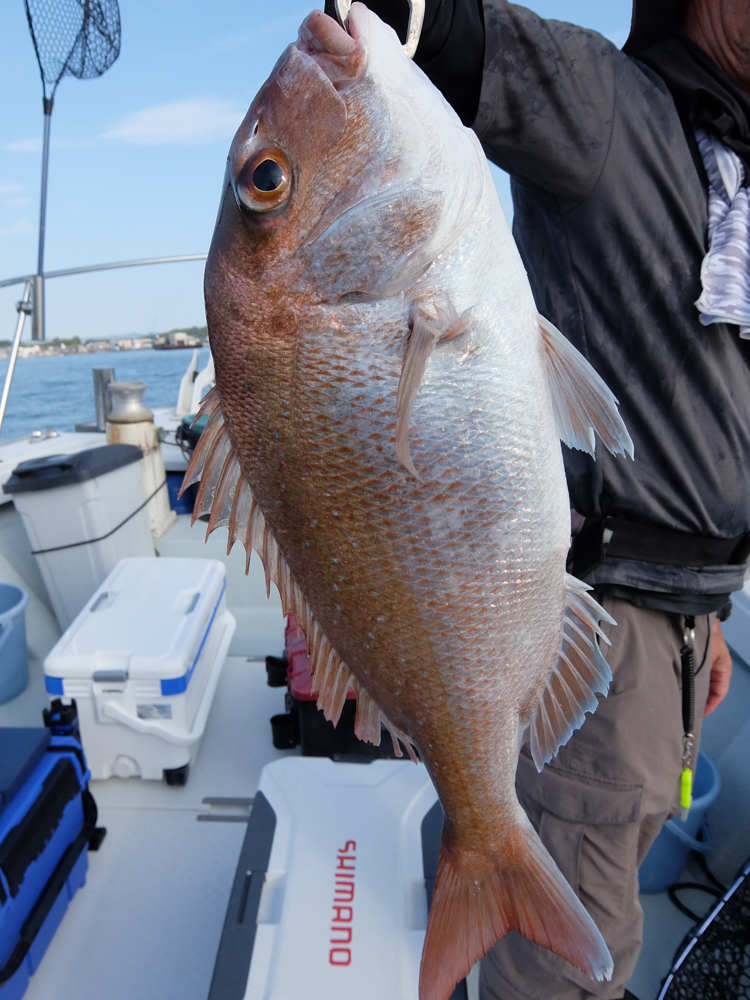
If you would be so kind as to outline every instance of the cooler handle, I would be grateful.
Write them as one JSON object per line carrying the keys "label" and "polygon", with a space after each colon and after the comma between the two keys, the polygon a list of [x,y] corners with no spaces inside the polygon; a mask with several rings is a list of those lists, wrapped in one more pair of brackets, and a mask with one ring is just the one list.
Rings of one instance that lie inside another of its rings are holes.
{"label": "cooler handle", "polygon": [[[150,721],[141,719],[125,710],[118,702],[108,701],[101,705],[102,714],[110,720],[124,724],[129,728],[145,735],[153,735],[171,744],[178,746],[190,746],[202,733],[202,727],[199,733],[170,729],[157,722]],[[203,711],[202,705],[195,722],[197,727]],[[202,725],[205,726],[205,718]]]}
{"label": "cooler handle", "polygon": [[156,736],[171,744],[178,746],[189,746],[202,738],[215,691],[226,656],[226,652],[234,630],[234,617],[227,610],[224,614],[224,635],[214,658],[214,664],[205,689],[202,700],[191,731],[171,729],[159,722],[140,719],[137,715],[130,714],[119,702],[112,700],[103,701],[100,708],[103,715],[111,720],[125,724],[127,727],[143,734]]}

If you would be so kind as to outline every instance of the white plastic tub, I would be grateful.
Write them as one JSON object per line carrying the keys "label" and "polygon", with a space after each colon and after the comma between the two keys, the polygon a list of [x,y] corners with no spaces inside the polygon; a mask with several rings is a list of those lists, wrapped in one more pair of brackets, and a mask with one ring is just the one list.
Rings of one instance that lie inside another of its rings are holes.
{"label": "white plastic tub", "polygon": [[123,559],[94,594],[47,657],[44,664],[46,688],[50,696],[76,699],[84,748],[93,778],[142,776],[182,784],[200,743],[235,625],[235,619],[225,606],[225,567],[217,560],[149,557]]}
{"label": "white plastic tub", "polygon": [[140,472],[141,450],[131,445],[104,445],[68,455],[53,455],[20,463],[4,486],[5,492],[10,494],[21,518],[61,629],[65,630],[106,576],[124,556],[153,556],[154,549],[144,504]]}

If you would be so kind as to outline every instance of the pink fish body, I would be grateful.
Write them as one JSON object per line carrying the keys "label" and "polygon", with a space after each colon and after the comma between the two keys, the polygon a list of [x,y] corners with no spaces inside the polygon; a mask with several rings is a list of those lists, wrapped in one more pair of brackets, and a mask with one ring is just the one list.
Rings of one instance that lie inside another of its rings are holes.
{"label": "pink fish body", "polygon": [[599,649],[601,611],[582,584],[565,573],[570,514],[559,440],[594,453],[594,429],[610,451],[633,451],[608,388],[562,336],[539,316],[479,143],[402,50],[395,34],[361,4],[352,5],[347,32],[320,12],[310,14],[253,102],[231,145],[222,202],[206,269],[207,315],[217,383],[204,408],[210,416],[185,481],[202,480],[195,514],[211,511],[209,529],[229,523],[229,537],[260,553],[268,576],[307,633],[319,706],[336,722],[350,686],[358,695],[356,734],[378,744],[384,726],[397,744],[424,761],[446,811],[442,850],[421,967],[419,1000],[447,1000],[455,984],[498,938],[514,928],[599,979],[611,975],[611,960],[602,937],[539,840],[516,798],[513,778],[525,738],[540,770],[607,690],[611,673]]}

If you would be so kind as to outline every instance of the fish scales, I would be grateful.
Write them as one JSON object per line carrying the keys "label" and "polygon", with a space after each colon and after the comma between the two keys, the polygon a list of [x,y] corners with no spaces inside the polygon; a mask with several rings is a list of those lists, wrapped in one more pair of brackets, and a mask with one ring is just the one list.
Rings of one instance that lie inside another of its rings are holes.
{"label": "fish scales", "polygon": [[540,769],[605,693],[610,674],[597,644],[604,613],[565,570],[570,518],[559,439],[593,453],[593,429],[612,452],[633,450],[608,388],[557,331],[538,315],[479,144],[419,70],[404,56],[395,34],[361,4],[352,5],[347,31],[318,11],[309,16],[254,101],[230,148],[224,191],[206,269],[206,306],[217,384],[205,406],[211,420],[185,479],[202,481],[195,515],[211,510],[210,529],[227,522],[231,536],[258,550],[287,610],[296,614],[307,634],[319,705],[336,722],[350,684],[358,695],[356,734],[378,743],[383,724],[397,743],[424,760],[446,813],[441,853],[420,972],[420,1000],[446,1000],[454,985],[498,938],[514,927],[599,979],[611,973],[611,960],[601,936],[538,839],[516,799],[514,780],[519,751],[525,738]]}

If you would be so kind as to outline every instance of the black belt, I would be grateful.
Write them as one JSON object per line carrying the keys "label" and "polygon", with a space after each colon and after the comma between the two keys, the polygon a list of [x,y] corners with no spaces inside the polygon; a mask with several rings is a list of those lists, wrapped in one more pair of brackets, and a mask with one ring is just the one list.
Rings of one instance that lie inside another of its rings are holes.
{"label": "black belt", "polygon": [[750,555],[750,533],[731,538],[706,537],[615,517],[609,516],[600,519],[586,519],[583,528],[573,538],[568,560],[568,570],[576,575],[583,575],[596,564],[608,558],[623,558],[644,562],[687,567],[698,566],[703,567],[733,565],[744,565]]}

